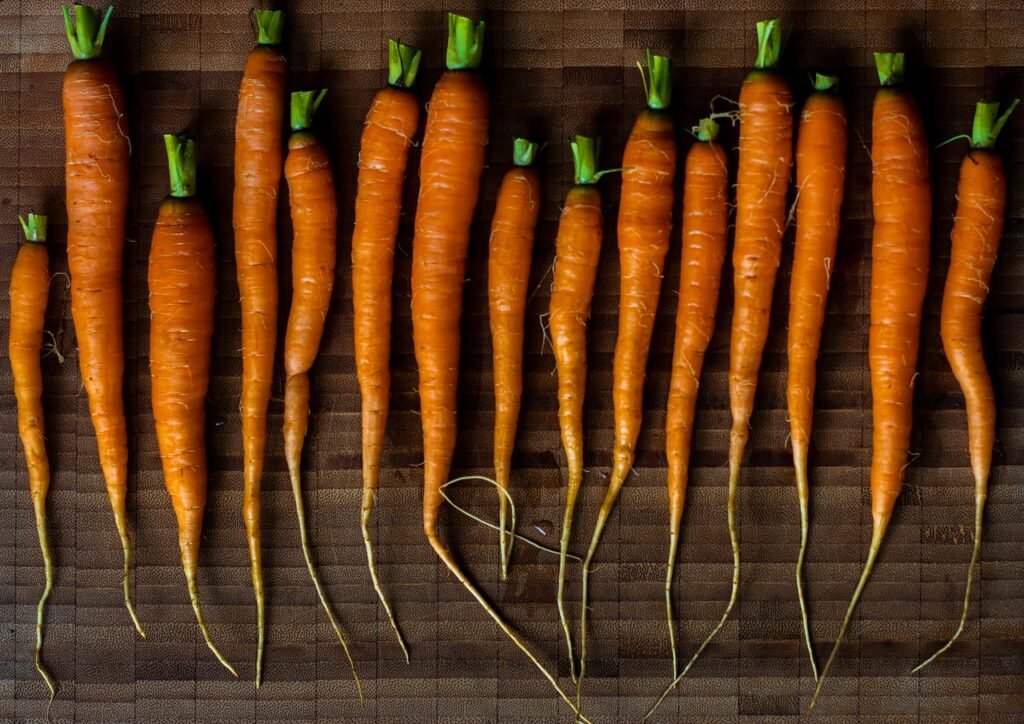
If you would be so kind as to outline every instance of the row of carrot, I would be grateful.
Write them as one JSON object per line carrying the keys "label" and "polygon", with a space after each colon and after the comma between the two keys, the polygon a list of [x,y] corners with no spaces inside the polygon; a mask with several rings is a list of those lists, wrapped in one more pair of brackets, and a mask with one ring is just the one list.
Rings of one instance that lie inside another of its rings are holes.
{"label": "row of carrot", "polygon": [[[643,75],[647,100],[625,147],[617,233],[620,262],[620,313],[613,372],[614,443],[612,472],[584,562],[577,657],[564,601],[573,511],[584,478],[583,431],[587,323],[603,238],[598,140],[578,135],[572,144],[576,175],[560,216],[548,323],[558,375],[559,422],[568,475],[556,599],[577,691],[568,694],[464,574],[437,532],[455,444],[460,320],[465,263],[488,139],[488,95],[479,73],[485,24],[450,14],[447,68],[432,93],[422,144],[413,246],[412,313],[424,446],[424,533],[440,558],[548,679],[582,722],[590,570],[604,527],[632,467],[640,426],[646,364],[672,226],[677,153],[671,59],[649,53]],[[773,19],[759,23],[757,60],[741,89],[738,114],[713,114],[699,123],[683,169],[682,267],[666,425],[670,536],[665,599],[674,678],[658,703],[674,688],[725,624],[738,598],[740,565],[736,500],[788,209],[794,131],[792,90],[776,68],[782,52],[782,27]],[[874,426],[872,471],[873,535],[866,565],[829,659],[819,677],[806,612],[802,575],[809,518],[808,460],[817,358],[840,226],[847,148],[846,111],[833,76],[818,74],[795,133],[796,241],[790,293],[788,403],[801,525],[796,581],[805,638],[819,694],[881,546],[907,464],[922,303],[929,265],[931,199],[925,131],[913,98],[903,87],[903,55],[876,54],[881,89],[876,96],[872,127],[873,218],[870,354]],[[310,377],[329,308],[336,263],[337,203],[329,157],[310,128],[324,92],[292,92],[286,157],[281,133],[287,94],[281,11],[256,11],[258,42],[248,59],[240,90],[236,129],[234,209],[235,249],[242,312],[244,513],[257,607],[257,687],[262,667],[264,602],[260,539],[260,486],[277,331],[276,200],[282,170],[288,183],[293,228],[292,301],[285,335],[285,452],[298,514],[303,554],[320,599],[347,656],[347,645],[315,572],[305,526],[299,465],[309,417]],[[122,397],[121,261],[129,177],[127,129],[118,77],[101,52],[110,13],[77,4],[64,18],[74,55],[64,81],[67,158],[68,258],[80,365],[125,560],[124,599],[140,634],[145,635],[131,605],[126,514],[127,444]],[[183,566],[196,618],[210,648],[230,671],[203,622],[195,579],[207,481],[204,438],[215,290],[213,235],[195,193],[195,143],[183,137],[165,136],[172,186],[155,225],[149,261],[152,403],[165,479],[177,517]],[[361,136],[352,259],[356,367],[362,396],[363,498],[360,521],[373,583],[407,660],[408,650],[376,575],[369,526],[377,489],[388,409],[392,271],[408,154],[420,122],[414,94],[420,51],[389,42],[389,84],[375,95]],[[735,294],[729,376],[732,417],[727,510],[734,569],[731,596],[720,620],[683,668],[678,662],[672,592],[701,366],[714,327],[729,226],[728,154],[716,140],[721,117],[740,123],[733,260]],[[981,350],[980,317],[1002,230],[1006,182],[993,144],[1016,102],[1000,116],[997,103],[979,103],[961,175],[952,254],[942,312],[943,345],[966,396],[978,515],[963,618],[948,648],[963,630],[978,549],[994,432],[994,397]],[[489,297],[495,385],[494,481],[499,491],[500,573],[506,575],[516,534],[510,493],[511,463],[521,398],[524,321],[541,179],[533,164],[539,144],[516,138],[513,165],[499,189],[489,244]],[[11,360],[47,581],[37,614],[36,665],[53,694],[54,683],[41,661],[43,607],[53,579],[45,528],[45,499],[49,478],[43,435],[39,357],[48,278],[45,245],[25,243],[12,275]],[[24,225],[29,241],[45,240],[45,217],[30,215]]]}

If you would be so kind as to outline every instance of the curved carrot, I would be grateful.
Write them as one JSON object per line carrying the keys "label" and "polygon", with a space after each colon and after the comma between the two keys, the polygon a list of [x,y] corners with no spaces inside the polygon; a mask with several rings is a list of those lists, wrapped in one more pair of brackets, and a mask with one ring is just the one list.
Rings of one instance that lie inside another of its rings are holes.
{"label": "curved carrot", "polygon": [[575,167],[575,185],[568,191],[559,222],[549,313],[549,329],[557,370],[560,434],[568,471],[565,509],[560,540],[560,556],[557,589],[557,606],[567,645],[572,681],[578,681],[572,639],[564,604],[566,567],[575,506],[584,474],[584,427],[583,418],[587,368],[587,342],[586,333],[603,238],[602,198],[596,183],[604,173],[598,171],[599,140],[577,135],[571,144]]}
{"label": "curved carrot", "polygon": [[839,81],[835,77],[817,74],[814,81],[815,92],[808,98],[801,114],[796,150],[796,178],[797,182],[796,235],[790,292],[787,388],[788,411],[801,525],[801,538],[795,574],[804,638],[815,681],[817,672],[807,613],[802,572],[808,538],[809,516],[808,452],[813,420],[816,366],[840,227],[840,214],[843,197],[847,143],[847,121],[845,104],[834,91]]}
{"label": "curved carrot", "polygon": [[35,521],[44,569],[44,587],[37,604],[36,625],[35,666],[50,691],[50,701],[55,696],[56,683],[42,662],[43,628],[45,607],[53,586],[54,564],[47,529],[46,500],[50,484],[50,468],[46,449],[44,413],[42,400],[43,382],[40,360],[50,283],[49,258],[46,242],[47,217],[30,213],[26,219],[19,217],[27,241],[19,249],[11,274],[10,289],[9,354],[18,414],[18,432],[23,446]]}
{"label": "curved carrot", "polygon": [[583,564],[578,697],[586,665],[588,594],[590,568],[604,529],[623,484],[631,471],[641,424],[646,367],[671,229],[677,151],[673,118],[669,110],[673,79],[673,65],[671,59],[647,52],[649,80],[645,78],[647,106],[638,116],[626,145],[623,160],[623,178],[617,230],[620,265],[620,312],[613,366],[613,400],[615,435],[612,470],[606,494],[600,508],[588,552]]}
{"label": "curved carrot", "polygon": [[322,606],[343,649],[353,674],[361,702],[363,697],[362,687],[346,641],[317,575],[310,548],[301,485],[301,462],[304,439],[307,433],[310,403],[309,373],[318,352],[331,300],[336,262],[337,230],[337,201],[332,169],[326,148],[311,130],[314,115],[326,93],[325,89],[320,91],[304,91],[291,93],[290,116],[291,132],[284,167],[289,193],[290,212],[294,236],[292,252],[292,300],[287,322],[284,346],[284,362],[286,375],[284,425],[285,454],[298,520],[301,545],[307,568]]}
{"label": "curved carrot", "polygon": [[573,704],[551,675],[466,576],[438,534],[437,526],[443,487],[448,477],[456,439],[456,417],[462,295],[470,225],[477,201],[487,142],[489,101],[486,88],[477,70],[482,55],[484,23],[450,13],[447,68],[435,87],[429,103],[420,170],[420,193],[416,211],[412,266],[412,312],[415,355],[418,366],[424,460],[423,526],[426,537],[438,556],[509,637],[526,654],[568,703]]}
{"label": "curved carrot", "polygon": [[902,53],[876,53],[875,58],[882,87],[875,96],[872,126],[872,194],[874,219],[870,313],[869,356],[873,410],[873,453],[871,470],[872,536],[867,559],[830,655],[822,671],[809,710],[813,710],[829,670],[838,653],[858,601],[872,571],[902,487],[909,449],[913,415],[913,390],[920,339],[921,315],[928,277],[931,215],[932,204],[927,139],[914,97],[899,86],[903,79],[904,58]]}
{"label": "curved carrot", "polygon": [[71,311],[78,342],[81,376],[89,401],[90,415],[96,436],[99,459],[124,556],[123,586],[125,605],[140,636],[146,637],[131,600],[132,547],[129,540],[126,505],[128,478],[128,448],[123,396],[124,355],[122,274],[126,216],[130,179],[130,147],[122,88],[111,64],[100,55],[112,9],[102,10],[75,4],[73,24],[67,6],[63,10],[67,36],[76,60],[67,67],[62,88],[66,152],[65,176],[68,223],[67,253],[71,284]]}
{"label": "curved carrot", "polygon": [[726,253],[728,218],[728,174],[726,151],[716,141],[719,125],[710,119],[702,119],[697,129],[697,141],[687,153],[684,178],[681,265],[673,358],[665,423],[670,539],[665,586],[666,615],[673,661],[673,677],[679,676],[672,596],[672,587],[688,478],[693,428],[704,356],[714,330],[723,262]]}
{"label": "curved carrot", "polygon": [[249,54],[240,87],[235,133],[235,183],[233,205],[233,223],[242,326],[242,384],[241,405],[244,476],[243,510],[257,612],[257,634],[256,687],[261,683],[265,628],[265,592],[262,565],[260,519],[261,488],[268,407],[272,384],[277,325],[278,294],[276,220],[277,200],[282,170],[282,126],[284,122],[287,62],[280,50],[284,19],[284,11],[254,11],[259,35],[257,45]]}
{"label": "curved carrot", "polygon": [[194,141],[184,136],[164,135],[169,167],[171,194],[161,203],[153,233],[148,266],[150,321],[150,371],[152,408],[165,485],[177,518],[182,565],[189,595],[199,628],[210,650],[227,670],[238,675],[216,647],[203,618],[198,595],[197,574],[202,525],[207,496],[208,472],[205,441],[206,399],[209,386],[217,277],[213,233],[201,203],[196,198],[196,158]]}
{"label": "curved carrot", "polygon": [[409,653],[378,578],[369,530],[369,522],[377,492],[387,418],[391,378],[389,369],[392,300],[391,295],[396,237],[402,208],[402,192],[409,150],[418,127],[419,103],[411,90],[418,72],[421,52],[389,39],[389,84],[376,93],[365,121],[360,144],[354,231],[352,237],[352,279],[355,364],[362,400],[362,466],[363,488],[361,511],[361,528],[372,582],[407,662]]}
{"label": "curved carrot", "polygon": [[[503,490],[509,490],[511,465],[522,394],[522,364],[525,316],[533,241],[540,207],[540,175],[532,165],[539,145],[518,137],[514,142],[514,168],[507,172],[498,193],[490,235],[488,265],[488,297],[493,354],[495,409],[494,436],[494,458],[495,480]],[[499,536],[502,579],[506,579],[514,538],[506,532],[507,498],[499,494]]]}
{"label": "curved carrot", "polygon": [[1000,117],[998,103],[979,102],[976,107],[970,150],[962,161],[956,198],[950,266],[944,290],[941,317],[941,334],[945,353],[964,394],[967,412],[971,466],[974,479],[976,508],[974,544],[966,582],[962,614],[957,628],[951,638],[926,660],[912,670],[918,672],[951,647],[963,632],[968,613],[974,570],[980,554],[984,514],[995,435],[995,395],[984,358],[981,337],[981,317],[998,251],[1005,219],[1006,181],[1001,158],[994,150],[999,133],[1020,100],[1014,100]]}

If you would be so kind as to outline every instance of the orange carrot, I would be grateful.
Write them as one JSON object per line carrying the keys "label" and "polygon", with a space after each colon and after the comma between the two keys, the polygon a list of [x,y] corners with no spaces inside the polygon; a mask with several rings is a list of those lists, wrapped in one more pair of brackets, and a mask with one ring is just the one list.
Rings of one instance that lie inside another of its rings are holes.
{"label": "orange carrot", "polygon": [[66,156],[65,175],[68,222],[67,254],[71,283],[71,310],[78,342],[81,376],[89,401],[90,415],[96,436],[99,458],[124,556],[123,586],[125,605],[140,636],[146,638],[131,601],[132,549],[129,541],[126,505],[128,477],[128,445],[122,386],[124,370],[122,274],[126,216],[130,179],[130,147],[122,89],[112,65],[100,55],[113,7],[106,11],[75,4],[73,24],[68,8],[63,8],[67,36],[76,60],[68,66],[63,83]]}
{"label": "orange carrot", "polygon": [[[494,465],[496,482],[505,491],[509,490],[512,459],[522,393],[522,364],[525,316],[533,241],[540,207],[540,175],[532,166],[539,145],[518,137],[514,142],[514,166],[504,177],[497,199],[491,230],[488,265],[488,288],[490,323],[493,351],[495,410],[494,435]],[[499,494],[499,537],[502,580],[506,578],[514,539],[506,533],[507,498]]]}
{"label": "orange carrot", "polygon": [[56,692],[55,681],[42,662],[43,628],[45,607],[53,586],[54,564],[47,530],[46,499],[50,484],[50,470],[45,441],[44,411],[42,402],[43,382],[40,360],[50,283],[49,258],[46,243],[47,217],[30,213],[26,219],[19,216],[26,240],[19,250],[11,273],[10,290],[9,354],[18,414],[18,432],[23,446],[35,521],[44,569],[44,588],[37,604],[36,625],[35,667],[49,689],[51,702]]}
{"label": "orange carrot", "polygon": [[830,655],[822,671],[809,708],[813,711],[827,674],[838,653],[858,601],[872,571],[902,487],[910,442],[913,413],[913,390],[920,339],[921,315],[928,277],[932,199],[930,185],[927,140],[920,114],[911,94],[899,86],[903,81],[904,57],[902,53],[876,53],[875,58],[882,87],[875,96],[872,125],[873,207],[872,271],[870,308],[869,359],[873,407],[873,453],[871,470],[872,536],[867,559]]}
{"label": "orange carrot", "polygon": [[573,704],[551,675],[466,576],[439,535],[437,528],[443,488],[448,477],[456,439],[456,416],[462,294],[470,225],[478,196],[488,134],[488,93],[478,70],[483,48],[484,23],[450,13],[447,68],[435,87],[429,105],[422,152],[419,199],[416,211],[412,266],[412,311],[414,348],[418,368],[424,455],[424,492],[423,523],[425,535],[438,556],[510,638],[527,655],[568,703]]}
{"label": "orange carrot", "polygon": [[203,618],[198,597],[197,574],[202,525],[207,496],[208,470],[205,444],[206,398],[209,386],[216,293],[216,263],[213,234],[202,205],[196,198],[196,158],[194,141],[184,136],[164,135],[169,167],[171,194],[161,203],[152,238],[148,270],[150,322],[150,370],[152,407],[165,484],[177,519],[181,558],[189,595],[203,639],[222,665],[237,678],[237,673],[216,647]]}
{"label": "orange carrot", "polygon": [[242,320],[242,386],[241,405],[244,476],[243,510],[257,612],[256,687],[261,684],[265,626],[265,594],[261,552],[260,505],[268,405],[271,391],[276,340],[278,299],[276,222],[277,200],[282,171],[282,132],[285,105],[287,62],[280,50],[284,19],[283,11],[255,11],[258,34],[257,45],[249,54],[240,88],[235,134],[235,182],[233,208],[235,251]]}
{"label": "orange carrot", "polygon": [[665,423],[670,539],[665,588],[666,611],[673,662],[673,678],[679,675],[672,597],[672,587],[686,493],[693,428],[704,356],[714,330],[722,268],[726,251],[728,219],[728,173],[726,152],[716,141],[719,125],[710,119],[702,119],[696,130],[698,142],[688,152],[684,175],[681,266],[673,359]]}
{"label": "orange carrot", "polygon": [[604,529],[623,484],[631,471],[641,425],[644,381],[672,222],[676,160],[675,126],[669,109],[673,79],[673,65],[671,59],[647,52],[649,78],[644,76],[647,106],[638,116],[626,145],[623,161],[623,179],[617,231],[620,263],[620,314],[613,366],[613,401],[615,434],[612,469],[606,494],[600,508],[588,552],[583,564],[578,699],[586,664],[588,591],[590,568]]}
{"label": "orange carrot", "polygon": [[284,169],[289,191],[290,210],[294,235],[292,254],[292,298],[285,335],[284,358],[286,376],[284,424],[285,455],[298,519],[301,545],[307,568],[321,603],[349,662],[361,701],[362,689],[347,643],[316,573],[309,544],[301,485],[301,463],[303,444],[307,432],[310,403],[310,386],[309,373],[319,349],[332,294],[336,261],[337,229],[337,201],[332,169],[326,148],[311,130],[314,115],[327,90],[295,92],[291,94],[290,115],[291,132]]}
{"label": "orange carrot", "polygon": [[951,260],[944,291],[941,316],[941,334],[945,353],[964,394],[967,412],[971,465],[974,479],[976,508],[974,543],[968,572],[960,623],[951,638],[911,673],[919,671],[951,647],[963,632],[968,613],[974,570],[980,554],[984,514],[995,435],[995,399],[991,380],[984,359],[981,337],[981,313],[987,297],[1005,220],[1006,180],[1001,159],[994,149],[1000,132],[1020,100],[1015,100],[1000,117],[998,102],[980,102],[976,105],[970,149],[961,164],[952,237]]}
{"label": "orange carrot", "polygon": [[575,185],[568,191],[560,219],[556,241],[556,255],[550,303],[549,326],[558,377],[559,424],[562,444],[566,457],[568,474],[565,509],[560,541],[560,558],[557,591],[557,606],[567,645],[572,679],[577,680],[572,638],[564,604],[566,566],[575,506],[583,479],[584,437],[583,413],[587,371],[586,334],[603,237],[602,198],[596,183],[604,173],[598,171],[599,140],[577,135],[571,144],[575,167]]}
{"label": "orange carrot", "polygon": [[846,109],[842,100],[834,91],[839,79],[818,73],[814,81],[815,92],[808,98],[801,115],[796,151],[797,204],[796,209],[796,236],[790,293],[787,388],[788,410],[801,525],[801,538],[795,574],[804,638],[815,681],[817,670],[808,621],[802,573],[809,529],[809,488],[807,472],[808,452],[813,420],[816,365],[840,226],[840,214],[843,197],[847,143]]}
{"label": "orange carrot", "polygon": [[410,654],[378,579],[369,529],[370,517],[376,497],[387,419],[391,377],[389,368],[392,300],[391,295],[396,237],[401,213],[402,191],[409,150],[418,127],[420,105],[411,90],[419,68],[421,52],[389,39],[389,84],[376,93],[365,121],[360,143],[355,219],[352,241],[352,273],[354,344],[356,368],[362,399],[362,460],[363,492],[361,510],[361,528],[372,582],[407,662]]}

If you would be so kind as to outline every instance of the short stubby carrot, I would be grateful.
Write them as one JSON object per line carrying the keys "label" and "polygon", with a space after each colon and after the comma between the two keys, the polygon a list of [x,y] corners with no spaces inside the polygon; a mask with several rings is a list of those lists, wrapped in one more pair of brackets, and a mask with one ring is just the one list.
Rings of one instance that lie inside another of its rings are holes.
{"label": "short stubby carrot", "polygon": [[361,698],[362,690],[347,643],[316,573],[309,542],[301,483],[301,459],[310,410],[310,372],[319,349],[332,296],[336,261],[337,233],[337,203],[333,172],[326,148],[312,131],[313,116],[327,92],[323,90],[291,93],[290,112],[291,133],[283,171],[288,184],[290,213],[293,231],[292,262],[292,298],[287,322],[284,346],[285,385],[283,429],[286,459],[298,520],[301,547],[307,568],[321,603],[349,662]]}
{"label": "short stubby carrot", "polygon": [[213,654],[234,676],[238,674],[215,646],[203,617],[198,596],[197,572],[208,483],[208,467],[206,451],[206,398],[209,388],[217,277],[213,234],[203,207],[196,197],[196,158],[194,141],[184,136],[164,135],[170,178],[170,195],[161,203],[151,242],[148,269],[150,320],[150,372],[152,409],[164,480],[177,519],[180,554],[188,591],[200,631]]}
{"label": "short stubby carrot", "polygon": [[262,565],[260,521],[261,492],[268,409],[272,385],[277,326],[278,301],[276,212],[282,169],[282,137],[285,118],[287,62],[279,47],[283,33],[284,13],[280,11],[255,11],[258,34],[257,44],[249,54],[241,82],[235,132],[233,222],[242,329],[242,369],[241,416],[244,477],[243,510],[257,613],[256,687],[261,683],[265,628],[265,589]]}
{"label": "short stubby carrot", "polygon": [[983,518],[988,489],[995,435],[996,406],[994,390],[984,358],[981,331],[981,318],[1000,244],[1006,213],[1006,178],[1001,157],[994,149],[1000,132],[1020,100],[1014,100],[1001,116],[998,102],[980,102],[976,105],[970,149],[961,163],[956,200],[950,265],[944,289],[940,325],[944,351],[964,395],[967,414],[970,459],[975,489],[975,528],[973,549],[968,571],[961,617],[957,628],[949,640],[912,671],[919,671],[951,647],[963,632],[968,614],[974,571],[979,558],[983,531]]}
{"label": "short stubby carrot", "polygon": [[673,663],[673,678],[679,675],[672,597],[672,584],[681,532],[681,522],[685,503],[693,429],[704,357],[714,331],[722,268],[726,252],[728,221],[728,172],[726,151],[717,141],[718,124],[710,119],[702,119],[697,128],[697,139],[688,152],[684,169],[681,265],[673,357],[669,387],[665,426],[670,541],[665,584],[666,612]]}
{"label": "short stubby carrot", "polygon": [[62,87],[66,152],[65,175],[68,222],[67,252],[71,286],[71,311],[76,333],[82,382],[89,400],[90,415],[96,436],[98,455],[124,557],[123,588],[125,605],[140,636],[146,637],[131,600],[132,549],[127,533],[128,444],[123,395],[124,356],[122,280],[126,217],[130,186],[130,145],[123,92],[112,64],[100,55],[112,9],[102,10],[75,4],[73,23],[68,8],[63,8],[67,36],[76,60],[67,67]]}
{"label": "short stubby carrot", "polygon": [[836,92],[838,78],[818,73],[814,80],[814,92],[807,100],[801,113],[796,149],[796,238],[791,279],[787,350],[788,354],[787,387],[788,412],[801,526],[801,538],[795,574],[804,638],[814,678],[818,678],[807,613],[802,573],[807,544],[809,521],[808,459],[813,417],[817,360],[840,229],[840,215],[843,198],[847,147],[847,117],[845,104]]}
{"label": "short stubby carrot", "polygon": [[36,529],[44,568],[44,587],[37,604],[36,621],[35,666],[48,688],[52,702],[57,684],[42,662],[43,630],[45,607],[53,586],[54,564],[47,528],[46,500],[51,480],[45,437],[45,424],[43,402],[43,375],[40,361],[50,283],[49,256],[46,244],[47,217],[31,213],[26,218],[18,217],[25,233],[25,243],[19,248],[11,274],[10,289],[10,313],[8,350],[17,407],[18,432],[23,448]]}
{"label": "short stubby carrot", "polygon": [[920,340],[922,310],[929,273],[930,233],[932,204],[927,136],[914,97],[902,86],[904,60],[903,53],[876,53],[875,58],[882,87],[875,96],[872,119],[872,193],[873,219],[869,346],[868,357],[872,392],[873,446],[870,480],[872,511],[872,535],[867,559],[830,655],[822,671],[809,709],[813,709],[820,695],[825,678],[838,653],[861,594],[872,571],[903,484],[910,443],[913,415],[913,391]]}
{"label": "short stubby carrot", "polygon": [[[522,369],[525,318],[532,251],[541,198],[540,175],[532,165],[539,146],[526,139],[518,138],[514,140],[513,167],[505,175],[498,193],[490,234],[488,264],[488,288],[489,316],[493,353],[495,411],[494,430],[494,461],[495,481],[505,491],[509,490],[512,459],[523,388]],[[508,502],[505,494],[499,494],[499,539],[502,579],[506,578],[514,538],[508,535],[506,522]]]}
{"label": "short stubby carrot", "polygon": [[585,673],[586,657],[589,576],[592,562],[604,529],[623,484],[631,472],[641,425],[646,368],[671,232],[677,150],[673,118],[669,110],[673,80],[673,65],[671,59],[647,52],[648,68],[645,78],[646,108],[638,115],[626,144],[622,166],[622,186],[617,228],[620,269],[620,295],[618,329],[613,362],[613,392],[614,440],[612,469],[606,494],[601,505],[582,572],[582,592],[579,686]]}
{"label": "short stubby carrot", "polygon": [[388,412],[391,376],[389,368],[392,313],[392,287],[396,238],[402,209],[402,193],[409,153],[419,122],[419,103],[412,90],[418,71],[421,55],[420,51],[392,40],[388,40],[389,70],[388,84],[375,94],[365,121],[360,141],[354,227],[352,237],[352,281],[355,366],[361,394],[362,458],[363,491],[361,509],[361,528],[372,583],[407,662],[410,655],[377,575],[369,524],[377,493]]}
{"label": "short stubby carrot", "polygon": [[568,703],[573,704],[550,674],[464,573],[437,532],[443,486],[447,483],[456,440],[457,395],[462,299],[470,226],[478,197],[488,135],[489,95],[478,70],[483,50],[484,23],[449,13],[447,69],[434,88],[428,108],[421,159],[419,198],[416,211],[411,278],[413,341],[418,370],[424,462],[423,529],[436,554],[510,638],[527,655]]}
{"label": "short stubby carrot", "polygon": [[603,238],[602,196],[596,184],[603,172],[598,171],[599,140],[577,135],[571,144],[575,167],[575,183],[567,193],[559,221],[553,279],[549,309],[549,332],[556,362],[559,430],[567,468],[566,500],[560,540],[560,557],[556,599],[560,620],[566,640],[572,680],[577,680],[572,638],[564,603],[567,558],[575,507],[584,476],[584,405],[587,371],[587,330]]}

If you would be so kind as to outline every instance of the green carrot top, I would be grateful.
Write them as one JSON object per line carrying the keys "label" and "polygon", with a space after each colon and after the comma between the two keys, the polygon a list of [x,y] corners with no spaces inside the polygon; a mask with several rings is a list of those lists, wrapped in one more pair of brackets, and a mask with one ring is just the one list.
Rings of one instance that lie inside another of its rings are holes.
{"label": "green carrot top", "polygon": [[313,118],[327,93],[327,89],[292,92],[290,98],[290,127],[293,132],[305,131],[312,127]]}
{"label": "green carrot top", "polygon": [[647,53],[647,70],[638,62],[647,101],[648,108],[655,110],[662,110],[669,107],[671,99],[674,69],[673,61],[669,57],[653,54],[648,48]]}
{"label": "green carrot top", "polygon": [[485,21],[478,22],[464,16],[448,13],[448,41],[446,59],[446,65],[449,70],[478,70],[482,59]]}
{"label": "green carrot top", "polygon": [[755,69],[773,69],[777,67],[781,56],[783,42],[781,21],[777,18],[758,21],[756,25],[757,41],[757,54],[755,62]]}
{"label": "green carrot top", "polygon": [[164,134],[164,140],[168,163],[170,187],[170,196],[181,199],[195,197],[196,189],[196,160],[195,141],[186,135]]}
{"label": "green carrot top", "polygon": [[820,73],[815,73],[812,82],[813,87],[816,92],[831,92],[837,90],[839,83],[839,76],[831,75]]}
{"label": "green carrot top", "polygon": [[905,54],[900,52],[894,53],[883,53],[875,52],[874,57],[877,71],[880,83],[883,87],[889,87],[899,85],[903,83],[905,78]]}
{"label": "green carrot top", "polygon": [[30,212],[26,218],[19,215],[18,218],[21,225],[27,242],[44,243],[47,237],[47,217]]}
{"label": "green carrot top", "polygon": [[72,6],[74,14],[74,22],[72,22],[71,12],[67,6],[61,6],[65,25],[66,34],[74,57],[79,60],[86,60],[98,58],[101,54],[106,31],[113,9],[112,5],[105,10],[77,3]]}
{"label": "green carrot top", "polygon": [[971,148],[992,150],[995,146],[998,136],[1011,114],[1020,103],[1020,99],[1014,99],[1003,113],[999,115],[999,102],[993,102],[979,101],[976,105],[971,138]]}
{"label": "green carrot top", "polygon": [[254,15],[257,28],[257,44],[261,46],[273,46],[280,45],[283,37],[284,19],[284,10],[255,10]]}
{"label": "green carrot top", "polygon": [[533,165],[536,155],[539,151],[539,144],[524,138],[515,138],[513,144],[513,162],[516,167],[528,167]]}
{"label": "green carrot top", "polygon": [[388,53],[389,75],[388,84],[394,87],[409,89],[413,87],[418,73],[422,54],[420,50],[391,39],[388,39]]}
{"label": "green carrot top", "polygon": [[708,143],[716,141],[720,128],[719,124],[711,118],[704,118],[699,121],[695,130],[695,134],[699,141]]}

